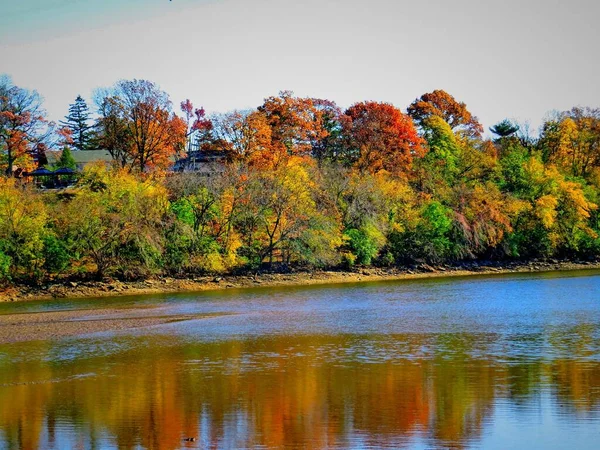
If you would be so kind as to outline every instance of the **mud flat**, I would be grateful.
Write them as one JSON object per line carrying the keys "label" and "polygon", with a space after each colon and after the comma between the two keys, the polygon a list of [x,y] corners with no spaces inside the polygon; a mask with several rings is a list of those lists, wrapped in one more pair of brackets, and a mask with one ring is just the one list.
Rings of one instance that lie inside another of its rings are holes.
{"label": "mud flat", "polygon": [[286,273],[263,273],[229,276],[210,276],[182,279],[165,277],[132,282],[123,282],[115,280],[75,282],[69,281],[38,286],[14,286],[0,290],[0,301],[47,300],[61,298],[83,298],[187,292],[199,292],[203,291],[253,287],[296,286],[363,282],[367,281],[406,280],[441,277],[557,271],[600,269],[600,261],[573,262],[553,260],[522,263],[475,262],[454,266],[436,266],[422,264],[406,268],[367,268],[350,271],[301,271]]}

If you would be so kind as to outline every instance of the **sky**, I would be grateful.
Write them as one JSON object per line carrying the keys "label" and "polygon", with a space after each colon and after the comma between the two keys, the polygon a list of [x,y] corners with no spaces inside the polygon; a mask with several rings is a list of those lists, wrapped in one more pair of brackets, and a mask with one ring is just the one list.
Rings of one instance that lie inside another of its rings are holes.
{"label": "sky", "polygon": [[297,95],[332,99],[344,108],[360,100],[389,101],[404,111],[414,99],[435,89],[444,89],[468,107],[487,128],[507,117],[528,122],[536,129],[547,112],[579,106],[600,107],[599,59],[600,29],[596,24],[600,13],[600,0],[506,0],[502,2],[485,0],[170,0],[0,0],[0,72],[10,75],[16,85],[39,91],[52,121],[62,119],[78,93],[91,103],[93,89],[110,86],[120,79],[150,79],[168,93],[175,105],[186,98],[210,112],[257,107],[264,98],[289,89]]}

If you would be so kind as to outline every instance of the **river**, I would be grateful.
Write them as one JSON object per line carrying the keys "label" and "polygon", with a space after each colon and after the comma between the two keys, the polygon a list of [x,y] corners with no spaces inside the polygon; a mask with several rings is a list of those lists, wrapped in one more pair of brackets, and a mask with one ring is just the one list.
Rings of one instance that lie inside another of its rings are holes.
{"label": "river", "polygon": [[0,449],[275,448],[462,448],[593,449],[600,443],[600,271],[583,271],[286,288],[262,288],[205,293],[0,304],[0,315],[22,316],[61,310],[77,310],[79,320],[97,320],[95,308],[111,307],[125,318],[138,314],[174,318],[169,323],[37,340],[0,344]]}

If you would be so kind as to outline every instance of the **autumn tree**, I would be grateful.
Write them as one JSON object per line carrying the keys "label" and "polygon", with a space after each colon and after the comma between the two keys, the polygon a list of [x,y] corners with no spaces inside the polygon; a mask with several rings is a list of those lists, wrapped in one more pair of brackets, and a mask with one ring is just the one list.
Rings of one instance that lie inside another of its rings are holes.
{"label": "autumn tree", "polygon": [[165,223],[168,204],[165,188],[150,179],[142,181],[133,174],[121,169],[108,171],[103,164],[86,166],[80,182],[80,191],[65,207],[64,214],[59,218],[60,228],[68,241],[73,243],[74,251],[93,264],[99,277],[115,273],[128,277],[146,275],[157,269],[164,244],[164,236],[161,231]]}
{"label": "autumn tree", "polygon": [[272,152],[284,152],[290,155],[310,155],[316,141],[320,140],[327,136],[327,132],[323,126],[323,113],[322,109],[317,108],[313,99],[294,97],[292,92],[284,91],[278,95],[267,98],[258,110],[265,115],[267,122],[271,129]]}
{"label": "autumn tree", "polygon": [[0,178],[0,280],[9,276],[13,278],[38,276],[44,261],[44,237],[46,233],[45,227],[48,214],[47,208],[42,198],[32,189],[24,189],[16,184],[15,179]]}
{"label": "autumn tree", "polygon": [[433,92],[424,94],[413,102],[408,108],[408,113],[419,126],[423,126],[426,120],[432,116],[438,116],[445,120],[455,132],[472,137],[480,137],[483,132],[483,128],[476,117],[471,114],[467,109],[465,103],[456,101],[453,96],[442,90],[434,90]]}
{"label": "autumn tree", "polygon": [[543,126],[542,135],[540,136],[539,147],[542,151],[546,161],[556,164],[573,175],[586,177],[593,168],[600,167],[600,109],[582,108],[573,108],[571,111],[560,113],[557,118],[546,122]]}
{"label": "autumn tree", "polygon": [[4,173],[12,177],[15,164],[22,168],[28,169],[33,167],[38,150],[45,148],[45,142],[51,134],[51,128],[45,117],[46,113],[42,106],[42,99],[36,91],[32,91],[13,85],[10,79],[6,76],[0,76],[0,151]]}
{"label": "autumn tree", "polygon": [[236,218],[236,226],[243,244],[239,252],[257,266],[265,260],[271,265],[278,259],[282,262],[289,263],[300,258],[317,264],[332,260],[331,255],[341,243],[341,231],[335,220],[316,198],[318,190],[309,170],[312,161],[302,157],[293,156],[284,160],[273,170],[252,170],[246,174],[240,208]]}
{"label": "autumn tree", "polygon": [[220,148],[228,153],[229,159],[238,160],[250,160],[253,156],[259,153],[269,153],[271,149],[272,135],[272,130],[264,113],[260,111],[243,111],[235,110],[226,113],[212,115],[211,119],[214,126],[213,133],[216,142],[220,143]]}
{"label": "autumn tree", "polygon": [[312,99],[314,106],[319,111],[324,132],[319,139],[315,139],[312,144],[312,156],[317,159],[320,163],[327,160],[332,161],[338,161],[344,163],[348,163],[344,149],[345,150],[343,143],[343,129],[342,122],[343,112],[333,101],[322,99]]}
{"label": "autumn tree", "polygon": [[165,168],[172,164],[171,158],[182,153],[185,147],[187,129],[186,122],[172,112],[172,106],[167,94],[159,89],[154,83],[146,80],[121,80],[112,88],[102,93],[98,100],[100,117],[98,121],[101,142],[121,165],[143,172],[152,168]]}
{"label": "autumn tree", "polygon": [[422,156],[425,152],[423,141],[418,135],[411,118],[401,113],[399,109],[388,103],[364,102],[355,104],[345,111],[344,126],[344,134],[346,143],[351,160],[359,170],[364,171],[377,172],[381,170],[385,170],[396,175],[407,177],[411,170],[413,158]]}
{"label": "autumn tree", "polygon": [[85,150],[90,149],[91,145],[93,125],[90,124],[90,113],[86,102],[79,94],[76,98],[74,103],[70,104],[68,113],[64,121],[59,121],[59,123],[70,130],[73,141],[72,144],[77,150]]}
{"label": "autumn tree", "polygon": [[211,131],[213,127],[211,120],[207,118],[205,109],[203,107],[195,108],[190,100],[186,99],[180,103],[180,108],[184,116],[184,120],[186,124],[186,128],[187,148],[190,149],[193,147],[200,148],[203,143],[211,140]]}

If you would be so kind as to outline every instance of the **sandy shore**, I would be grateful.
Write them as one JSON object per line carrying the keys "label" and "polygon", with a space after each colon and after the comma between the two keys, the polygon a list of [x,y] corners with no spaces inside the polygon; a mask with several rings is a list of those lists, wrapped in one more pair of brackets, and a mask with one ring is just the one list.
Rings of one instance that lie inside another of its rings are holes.
{"label": "sandy shore", "polygon": [[113,331],[150,326],[186,320],[199,319],[208,316],[195,314],[165,315],[160,315],[160,308],[126,308],[120,309],[100,308],[91,310],[75,310],[29,313],[20,313],[0,315],[0,344],[37,340],[57,339],[70,336],[101,332]]}
{"label": "sandy shore", "polygon": [[409,269],[389,269],[369,268],[350,272],[336,271],[295,272],[284,274],[276,274],[264,273],[255,275],[235,276],[202,277],[190,279],[163,278],[132,282],[121,282],[117,280],[56,283],[38,287],[24,286],[11,287],[0,291],[0,301],[47,300],[61,298],[84,298],[186,292],[196,292],[239,288],[281,286],[296,286],[363,282],[367,281],[404,280],[440,277],[450,277],[476,275],[595,269],[600,269],[600,262],[563,262],[553,261],[534,261],[523,264],[489,264],[473,263],[455,267],[447,266],[432,266],[425,264]]}

